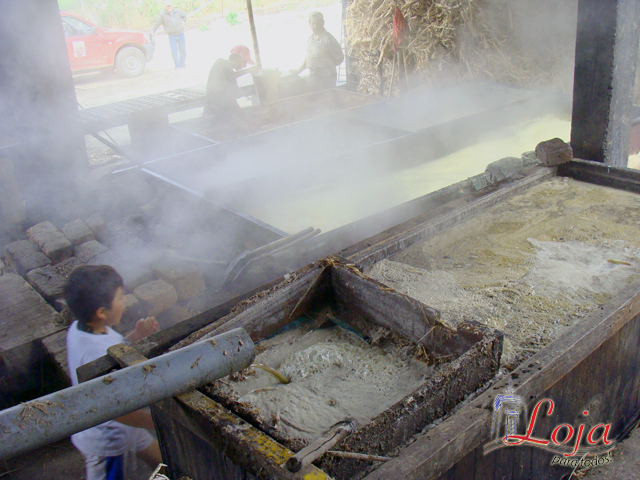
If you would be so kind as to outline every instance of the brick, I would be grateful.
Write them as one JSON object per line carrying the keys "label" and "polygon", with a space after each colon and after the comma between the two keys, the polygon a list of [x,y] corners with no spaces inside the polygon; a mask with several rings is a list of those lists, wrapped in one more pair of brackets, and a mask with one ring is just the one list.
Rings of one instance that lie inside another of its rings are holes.
{"label": "brick", "polygon": [[104,236],[106,232],[106,223],[99,213],[93,213],[90,217],[86,219],[85,224],[91,229],[94,234],[98,239],[103,240]]}
{"label": "brick", "polygon": [[24,277],[30,271],[34,269],[46,266],[51,264],[51,260],[40,251],[34,244],[27,240],[23,240],[9,244],[5,248],[5,259],[7,263],[15,272]]}
{"label": "brick", "polygon": [[205,283],[203,278],[199,271],[193,266],[173,264],[165,264],[155,268],[154,273],[161,279],[174,286],[176,290],[179,300],[187,300],[201,294],[205,289]]}
{"label": "brick", "polygon": [[93,232],[82,219],[77,219],[64,225],[62,231],[65,236],[75,245],[79,245],[92,240],[95,240],[95,236]]}
{"label": "brick", "polygon": [[175,288],[168,283],[162,280],[154,280],[138,287],[133,291],[133,295],[139,300],[147,315],[152,316],[156,316],[170,309],[177,301],[177,294]]}
{"label": "brick", "polygon": [[160,315],[157,319],[160,329],[165,329],[192,317],[186,309],[186,308],[179,304],[176,304],[168,310]]}
{"label": "brick", "polygon": [[109,249],[99,242],[95,240],[91,240],[75,247],[74,250],[75,257],[82,263],[87,263],[89,262],[99,255],[104,253]]}
{"label": "brick", "polygon": [[535,149],[535,154],[542,164],[548,166],[553,166],[569,162],[572,160],[573,156],[571,146],[559,138],[555,138],[550,140],[539,143]]}
{"label": "brick", "polygon": [[67,278],[59,274],[54,266],[49,265],[41,268],[34,269],[27,273],[26,278],[30,285],[46,300],[50,303],[54,303],[57,299],[62,298],[64,287]]}
{"label": "brick", "polygon": [[51,259],[52,263],[56,264],[72,256],[73,252],[73,248],[72,244],[54,225],[49,222],[43,222],[34,226],[27,230],[27,235],[30,240],[37,245],[44,254]]}

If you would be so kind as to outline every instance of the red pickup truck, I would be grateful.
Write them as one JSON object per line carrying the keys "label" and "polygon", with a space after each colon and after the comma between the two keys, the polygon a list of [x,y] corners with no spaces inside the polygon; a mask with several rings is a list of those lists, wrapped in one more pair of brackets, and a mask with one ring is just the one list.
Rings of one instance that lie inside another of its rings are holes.
{"label": "red pickup truck", "polygon": [[62,25],[65,36],[69,61],[73,73],[83,70],[107,68],[116,68],[122,75],[131,77],[143,74],[147,61],[152,60],[155,44],[152,33],[145,33],[140,31],[104,28],[97,27],[86,20],[72,13],[61,12]]}

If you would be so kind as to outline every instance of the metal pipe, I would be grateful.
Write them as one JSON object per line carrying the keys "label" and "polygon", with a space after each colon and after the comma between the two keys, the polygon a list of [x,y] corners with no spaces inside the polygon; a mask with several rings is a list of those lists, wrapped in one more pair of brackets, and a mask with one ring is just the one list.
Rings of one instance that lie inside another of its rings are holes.
{"label": "metal pipe", "polygon": [[0,444],[0,459],[12,457],[67,437],[72,434],[111,420],[167,398],[172,397],[248,367],[255,358],[254,345],[248,334],[242,329],[238,328],[214,337],[137,364],[107,375],[5,410],[0,413],[0,428],[3,440]]}

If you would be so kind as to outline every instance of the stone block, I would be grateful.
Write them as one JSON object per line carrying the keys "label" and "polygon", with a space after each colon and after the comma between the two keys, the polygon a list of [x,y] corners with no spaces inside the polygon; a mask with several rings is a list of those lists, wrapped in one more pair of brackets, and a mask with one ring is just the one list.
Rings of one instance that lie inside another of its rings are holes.
{"label": "stone block", "polygon": [[74,253],[76,258],[82,263],[87,263],[89,262],[99,255],[104,253],[109,249],[99,242],[95,240],[90,240],[90,241],[77,245],[74,249]]}
{"label": "stone block", "polygon": [[186,309],[186,308],[179,304],[176,304],[168,310],[160,315],[157,319],[160,329],[165,329],[192,317]]}
{"label": "stone block", "polygon": [[521,158],[513,157],[507,157],[491,163],[487,166],[486,170],[490,175],[492,182],[500,181],[522,173],[523,169],[523,162]]}
{"label": "stone block", "polygon": [[205,289],[205,283],[203,277],[195,267],[189,265],[165,264],[154,268],[154,272],[158,278],[163,280],[175,287],[179,300],[187,300],[201,294]]}
{"label": "stone block", "polygon": [[104,236],[106,232],[106,223],[99,213],[93,213],[90,217],[86,219],[85,223],[92,231],[98,239],[103,240]]}
{"label": "stone block", "polygon": [[521,156],[524,168],[527,168],[535,165],[539,165],[541,163],[540,162],[536,156],[534,151],[527,151],[529,152],[524,152]]}
{"label": "stone block", "polygon": [[51,264],[51,260],[40,251],[34,244],[27,240],[23,240],[7,245],[4,250],[7,263],[15,272],[24,277],[30,271],[34,269],[46,266]]}
{"label": "stone block", "polygon": [[26,278],[30,285],[46,300],[51,304],[52,304],[58,299],[63,297],[63,292],[66,281],[66,277],[59,274],[54,266],[49,265],[41,268],[34,269],[27,273]]}
{"label": "stone block", "polygon": [[145,311],[147,316],[156,316],[170,309],[177,301],[177,294],[175,288],[168,283],[162,280],[154,280],[138,287],[133,291],[133,295],[139,300]]}
{"label": "stone block", "polygon": [[62,230],[63,234],[75,245],[79,245],[92,240],[95,240],[95,236],[92,230],[88,227],[86,223],[80,219],[77,219],[73,221],[65,224]]}
{"label": "stone block", "polygon": [[51,259],[52,263],[56,264],[72,256],[73,252],[73,245],[54,225],[49,222],[42,222],[27,230],[27,235],[30,240],[37,245],[44,254]]}
{"label": "stone block", "polygon": [[553,166],[569,162],[572,160],[573,156],[572,148],[569,144],[558,138],[555,138],[550,140],[539,143],[535,149],[535,154],[542,164],[546,166]]}

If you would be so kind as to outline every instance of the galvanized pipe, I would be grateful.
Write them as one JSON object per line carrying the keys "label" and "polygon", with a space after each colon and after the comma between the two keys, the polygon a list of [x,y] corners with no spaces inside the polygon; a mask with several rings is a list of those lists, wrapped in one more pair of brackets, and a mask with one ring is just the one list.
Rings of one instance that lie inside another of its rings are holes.
{"label": "galvanized pipe", "polygon": [[2,437],[0,444],[0,459],[9,458],[67,437],[72,434],[111,420],[162,400],[174,396],[248,367],[255,359],[254,344],[244,329],[238,328],[214,337],[137,364],[107,375],[5,410],[0,413],[0,430]]}

